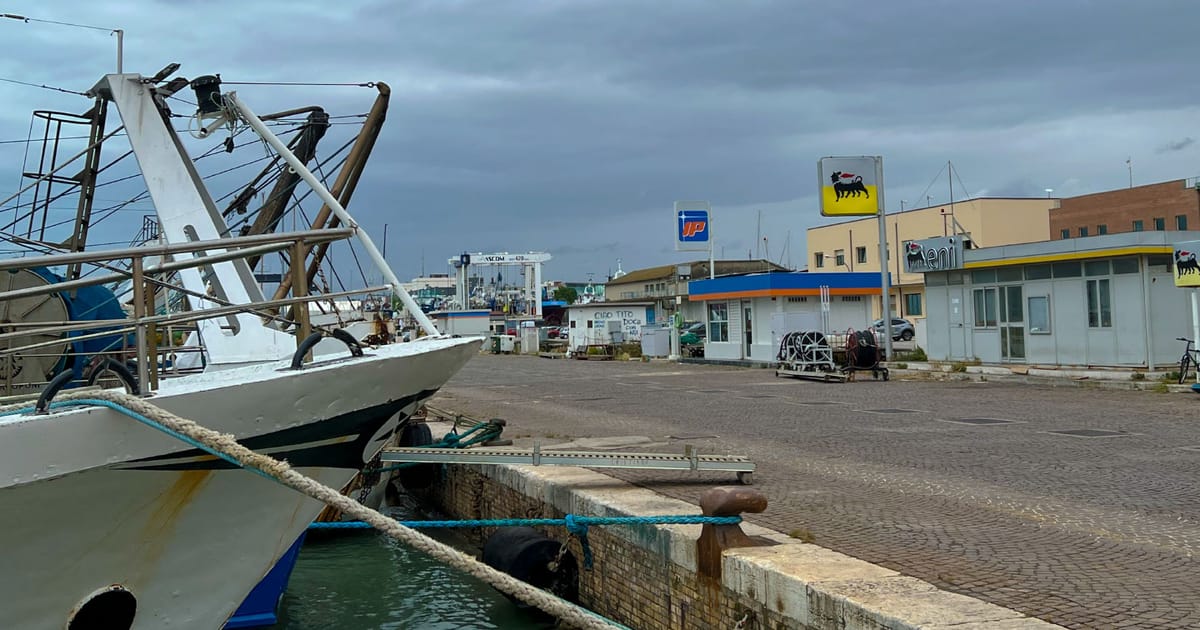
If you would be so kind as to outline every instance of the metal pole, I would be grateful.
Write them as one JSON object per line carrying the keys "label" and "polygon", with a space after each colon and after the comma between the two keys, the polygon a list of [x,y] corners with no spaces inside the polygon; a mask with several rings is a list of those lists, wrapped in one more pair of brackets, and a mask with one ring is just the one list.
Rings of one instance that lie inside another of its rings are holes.
{"label": "metal pole", "polygon": [[885,360],[891,360],[893,353],[890,295],[889,276],[886,263],[888,256],[886,224],[886,207],[884,201],[884,191],[882,157],[876,157],[876,181],[879,209],[878,216],[881,286],[881,312],[884,324]]}
{"label": "metal pole", "polygon": [[[1191,293],[1192,327],[1193,340],[1200,340],[1200,291],[1192,288]],[[1200,369],[1198,369],[1196,378],[1198,383],[1200,383]]]}
{"label": "metal pole", "polygon": [[123,74],[123,45],[124,29],[114,29],[113,33],[115,33],[117,38],[117,74]]}
{"label": "metal pole", "polygon": [[137,366],[137,379],[140,386],[144,388],[149,387],[149,377],[146,326],[143,320],[146,316],[145,307],[143,264],[143,258],[136,255],[132,260],[132,281],[134,317],[137,323],[135,329],[136,358]]}
{"label": "metal pole", "polygon": [[231,92],[225,98],[238,110],[249,125],[269,144],[274,148],[277,152],[314,191],[339,219],[343,223],[355,231],[356,235],[368,255],[383,273],[384,278],[422,328],[431,336],[440,336],[438,330],[403,286],[369,236],[336,199],[292,152],[288,150],[286,145],[268,129],[246,104],[241,101],[236,94]]}

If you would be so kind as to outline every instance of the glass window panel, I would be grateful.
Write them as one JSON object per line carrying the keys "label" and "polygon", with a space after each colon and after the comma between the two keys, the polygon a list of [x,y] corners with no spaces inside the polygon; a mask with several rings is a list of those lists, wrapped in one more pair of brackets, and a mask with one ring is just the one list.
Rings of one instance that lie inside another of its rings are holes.
{"label": "glass window panel", "polygon": [[1143,220],[1134,220],[1132,223],[1132,228],[1134,232],[1139,232],[1144,230],[1144,224]]}
{"label": "glass window panel", "polygon": [[1018,282],[1022,280],[1022,268],[1018,266],[1010,266],[1008,267],[1003,267],[996,270],[997,278],[997,282]]}
{"label": "glass window panel", "polygon": [[1068,229],[1061,229],[1060,232],[1060,238],[1063,239],[1069,239],[1070,237],[1070,230]]}
{"label": "glass window panel", "polygon": [[1079,277],[1081,274],[1081,264],[1077,261],[1071,261],[1067,262],[1052,263],[1053,276],[1057,278],[1070,277]]}
{"label": "glass window panel", "polygon": [[1049,308],[1049,301],[1048,296],[1032,296],[1028,298],[1029,330],[1031,334],[1050,334],[1051,330]]}
{"label": "glass window panel", "polygon": [[997,291],[993,288],[985,289],[986,317],[985,325],[993,327],[997,325]]}
{"label": "glass window panel", "polygon": [[947,284],[952,285],[962,285],[964,281],[965,274],[960,271],[951,271],[947,276]]}
{"label": "glass window panel", "polygon": [[973,291],[974,321],[974,327],[985,327],[985,314],[984,289],[976,289]]}
{"label": "glass window panel", "polygon": [[914,316],[919,316],[923,314],[922,307],[922,294],[918,293],[912,293],[910,294],[905,294],[906,309],[905,310],[907,315]]}
{"label": "glass window panel", "polygon": [[1081,237],[1085,237],[1089,236],[1088,228],[1086,226],[1082,226],[1078,228],[1080,238]]}
{"label": "glass window panel", "polygon": [[1178,215],[1175,217],[1176,221],[1176,230],[1184,231],[1188,229],[1187,215]]}
{"label": "glass window panel", "polygon": [[1023,321],[1023,315],[1022,286],[1008,286],[1001,289],[1007,294],[1007,304],[1006,321],[1010,323],[1018,323]]}
{"label": "glass window panel", "polygon": [[1108,260],[1096,260],[1092,261],[1088,261],[1084,263],[1084,271],[1086,276],[1097,276],[1108,275],[1110,272],[1110,264]]}
{"label": "glass window panel", "polygon": [[1154,227],[1155,231],[1161,231],[1165,230],[1165,218],[1159,217],[1153,219]]}
{"label": "glass window panel", "polygon": [[925,276],[925,286],[945,286],[947,283],[947,273],[927,273]]}
{"label": "glass window panel", "polygon": [[1094,279],[1087,281],[1087,293],[1088,327],[1098,327],[1099,319],[1099,313],[1096,282]]}
{"label": "glass window panel", "polygon": [[1099,224],[1097,227],[1097,235],[1108,235],[1108,226],[1105,224]]}
{"label": "glass window panel", "polygon": [[1110,281],[1107,279],[1097,280],[1098,286],[1098,295],[1100,307],[1100,327],[1112,327],[1111,299],[1110,290]]}
{"label": "glass window panel", "polygon": [[1051,278],[1051,265],[1047,264],[1041,264],[1037,265],[1030,265],[1025,267],[1024,272],[1026,280],[1034,280],[1047,279]]}
{"label": "glass window panel", "polygon": [[1010,327],[1005,329],[1009,332],[1008,339],[1008,350],[1009,358],[1020,359],[1025,358],[1024,332],[1024,328],[1020,327]]}
{"label": "glass window panel", "polygon": [[975,270],[971,272],[971,280],[973,284],[981,284],[995,282],[996,280],[996,269],[985,269],[983,270]]}
{"label": "glass window panel", "polygon": [[1139,273],[1139,267],[1138,258],[1133,257],[1116,258],[1112,260],[1112,269],[1114,274],[1120,274]]}

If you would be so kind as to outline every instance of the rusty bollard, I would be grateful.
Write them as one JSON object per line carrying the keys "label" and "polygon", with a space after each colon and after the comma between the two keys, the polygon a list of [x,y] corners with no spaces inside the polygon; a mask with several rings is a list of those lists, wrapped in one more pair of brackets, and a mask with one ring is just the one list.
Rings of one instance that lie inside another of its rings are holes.
{"label": "rusty bollard", "polygon": [[[723,550],[740,547],[769,546],[777,543],[758,537],[751,537],[744,533],[739,524],[723,525],[704,523],[702,527],[701,535],[697,541],[698,571],[701,576],[718,580],[721,576],[721,559]],[[700,506],[704,516],[739,516],[744,513],[761,513],[765,511],[768,502],[765,496],[757,490],[739,486],[709,488],[700,498]]]}

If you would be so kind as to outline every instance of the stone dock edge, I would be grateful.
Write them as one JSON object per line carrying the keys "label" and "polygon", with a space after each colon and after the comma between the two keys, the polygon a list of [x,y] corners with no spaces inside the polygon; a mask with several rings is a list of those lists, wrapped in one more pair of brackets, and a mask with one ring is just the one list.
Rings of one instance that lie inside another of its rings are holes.
{"label": "stone dock edge", "polygon": [[[942,590],[922,580],[743,521],[742,528],[748,535],[768,539],[777,545],[725,550],[722,559],[722,587],[739,599],[788,620],[787,627],[850,630],[864,629],[1049,630],[1058,626],[982,600]],[[569,514],[608,517],[699,514],[698,507],[584,468],[516,465],[466,465],[470,469],[515,492]],[[701,525],[645,525],[637,527],[607,527],[609,534],[664,557],[688,573],[697,573],[697,542]]]}

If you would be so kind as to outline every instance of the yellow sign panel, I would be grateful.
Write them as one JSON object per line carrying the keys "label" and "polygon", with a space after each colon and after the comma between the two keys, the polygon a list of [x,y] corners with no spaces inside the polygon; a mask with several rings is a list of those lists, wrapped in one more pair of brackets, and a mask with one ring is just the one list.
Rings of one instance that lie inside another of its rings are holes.
{"label": "yellow sign panel", "polygon": [[1200,288],[1200,263],[1197,262],[1200,257],[1200,241],[1189,241],[1175,244],[1173,248],[1173,264],[1175,275],[1175,286],[1179,287]]}
{"label": "yellow sign panel", "polygon": [[825,157],[819,161],[818,172],[821,195],[821,214],[827,216],[865,216],[879,214],[881,210],[879,187],[882,181],[882,159],[876,156],[864,156],[860,157]]}

